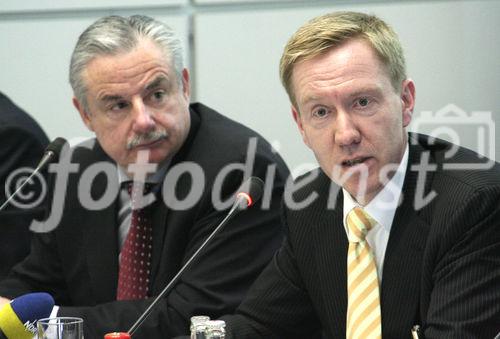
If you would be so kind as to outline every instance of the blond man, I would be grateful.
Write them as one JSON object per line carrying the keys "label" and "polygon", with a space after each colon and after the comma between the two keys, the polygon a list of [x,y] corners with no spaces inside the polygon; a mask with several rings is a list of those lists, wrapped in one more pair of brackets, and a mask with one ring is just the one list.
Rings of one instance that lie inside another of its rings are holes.
{"label": "blond man", "polygon": [[415,102],[415,84],[406,74],[403,52],[395,32],[377,17],[360,13],[340,12],[318,17],[305,24],[291,37],[282,55],[280,69],[282,82],[290,98],[292,114],[305,143],[314,153],[320,168],[304,176],[286,204],[283,212],[287,238],[274,259],[255,283],[235,315],[225,318],[230,338],[409,338],[413,335],[428,338],[493,338],[500,328],[500,164],[481,158],[474,152],[446,142],[407,132]]}

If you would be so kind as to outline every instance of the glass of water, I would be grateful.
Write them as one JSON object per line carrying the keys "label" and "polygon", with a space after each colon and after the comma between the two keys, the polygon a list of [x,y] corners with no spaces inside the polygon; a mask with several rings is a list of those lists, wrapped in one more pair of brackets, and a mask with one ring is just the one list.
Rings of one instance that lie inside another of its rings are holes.
{"label": "glass of water", "polygon": [[83,339],[83,319],[75,317],[56,317],[54,318],[46,318],[38,320],[37,324],[38,334],[38,339]]}

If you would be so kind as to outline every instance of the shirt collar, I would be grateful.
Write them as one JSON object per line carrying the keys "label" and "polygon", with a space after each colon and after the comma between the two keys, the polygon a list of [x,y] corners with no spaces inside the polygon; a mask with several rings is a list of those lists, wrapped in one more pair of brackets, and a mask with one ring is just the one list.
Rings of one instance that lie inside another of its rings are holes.
{"label": "shirt collar", "polygon": [[[389,233],[391,229],[396,210],[399,204],[407,168],[409,152],[409,145],[407,144],[403,157],[394,175],[384,187],[363,209],[385,229]],[[346,218],[348,213],[355,207],[360,206],[361,205],[343,188],[343,223],[347,234],[348,232]]]}

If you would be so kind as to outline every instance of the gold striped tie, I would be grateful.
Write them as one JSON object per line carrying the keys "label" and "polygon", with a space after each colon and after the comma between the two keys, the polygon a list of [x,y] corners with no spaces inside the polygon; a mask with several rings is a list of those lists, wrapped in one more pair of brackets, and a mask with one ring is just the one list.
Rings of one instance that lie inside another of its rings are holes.
{"label": "gold striped tie", "polygon": [[376,223],[362,208],[356,207],[347,214],[347,225],[349,230],[349,234],[348,238],[349,242],[347,265],[348,272],[347,277],[348,299],[346,334],[346,339],[361,339],[382,338],[380,300],[379,287],[375,259],[372,251],[365,238],[367,233]]}

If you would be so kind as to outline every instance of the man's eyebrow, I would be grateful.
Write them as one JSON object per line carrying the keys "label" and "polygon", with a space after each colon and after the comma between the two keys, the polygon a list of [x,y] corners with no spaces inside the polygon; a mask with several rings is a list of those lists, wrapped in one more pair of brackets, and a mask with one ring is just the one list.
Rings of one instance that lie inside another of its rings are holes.
{"label": "man's eyebrow", "polygon": [[118,101],[123,99],[123,97],[119,95],[104,95],[100,100],[100,101],[107,102]]}
{"label": "man's eyebrow", "polygon": [[[380,87],[378,86],[365,86],[367,87],[359,88],[352,92],[347,95],[347,98],[353,98],[368,94],[369,95],[379,95],[382,91]],[[305,97],[303,101],[301,101],[302,105],[306,105],[312,103],[310,102],[315,102],[322,99],[324,97],[320,95],[309,95]]]}
{"label": "man's eyebrow", "polygon": [[308,96],[303,100],[302,104],[305,105],[309,104],[311,102],[317,101],[319,97],[317,96]]}
{"label": "man's eyebrow", "polygon": [[357,97],[366,94],[376,95],[381,93],[383,91],[377,86],[368,86],[370,87],[366,87],[358,89],[351,93],[349,95],[350,98],[355,97]]}
{"label": "man's eyebrow", "polygon": [[[166,84],[167,89],[170,89],[171,85],[171,84],[168,80],[168,78],[163,75],[160,75],[148,84],[146,85],[145,90],[148,91],[159,87],[163,84]],[[119,101],[124,99],[124,97],[120,95],[110,94],[109,95],[105,95],[99,99],[101,100],[99,101],[106,102],[114,102]]]}
{"label": "man's eyebrow", "polygon": [[149,90],[154,89],[158,87],[162,84],[164,83],[168,85],[168,87],[170,87],[170,83],[167,78],[163,75],[161,75],[157,77],[145,87],[145,90]]}

